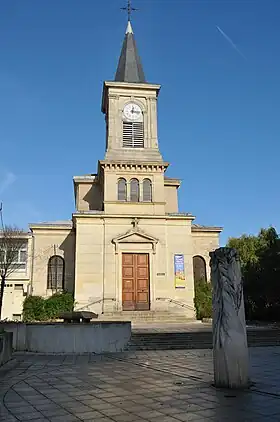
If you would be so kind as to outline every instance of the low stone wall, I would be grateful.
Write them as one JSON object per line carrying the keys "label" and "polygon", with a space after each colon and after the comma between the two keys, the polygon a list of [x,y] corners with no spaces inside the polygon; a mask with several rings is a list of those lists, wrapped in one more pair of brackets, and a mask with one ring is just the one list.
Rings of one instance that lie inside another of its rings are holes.
{"label": "low stone wall", "polygon": [[13,347],[12,348],[13,338],[13,334],[10,332],[0,333],[0,366],[1,366],[11,359],[12,355]]}
{"label": "low stone wall", "polygon": [[94,353],[99,354],[109,352],[118,352],[123,351],[130,339],[131,335],[131,322],[118,322],[106,321],[104,322],[93,322],[84,324],[60,323],[13,323],[6,322],[0,323],[0,327],[6,331],[13,333],[13,348],[17,351],[25,351],[45,353]]}

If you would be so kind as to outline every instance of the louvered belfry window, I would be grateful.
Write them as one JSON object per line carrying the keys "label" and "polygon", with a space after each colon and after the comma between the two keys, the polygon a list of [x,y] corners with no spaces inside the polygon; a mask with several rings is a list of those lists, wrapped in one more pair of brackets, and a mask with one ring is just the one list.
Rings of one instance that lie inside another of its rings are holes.
{"label": "louvered belfry window", "polygon": [[127,184],[125,179],[123,178],[122,178],[118,180],[118,200],[121,201],[126,201],[127,199]]}
{"label": "louvered belfry window", "polygon": [[143,121],[133,122],[123,121],[123,147],[128,148],[144,148],[144,128]]}
{"label": "louvered belfry window", "polygon": [[146,202],[151,202],[152,200],[152,183],[150,179],[144,179],[143,182],[143,201]]}
{"label": "louvered belfry window", "polygon": [[130,201],[133,202],[139,202],[139,181],[136,179],[131,179],[130,184]]}

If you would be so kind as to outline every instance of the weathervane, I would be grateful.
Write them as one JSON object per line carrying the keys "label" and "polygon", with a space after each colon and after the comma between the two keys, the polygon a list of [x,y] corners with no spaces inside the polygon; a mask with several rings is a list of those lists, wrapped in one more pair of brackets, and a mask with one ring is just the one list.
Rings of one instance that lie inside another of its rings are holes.
{"label": "weathervane", "polygon": [[131,19],[131,15],[133,11],[135,11],[139,10],[131,6],[131,0],[127,0],[127,5],[126,7],[122,7],[121,10],[127,11],[128,17],[128,21],[132,20]]}

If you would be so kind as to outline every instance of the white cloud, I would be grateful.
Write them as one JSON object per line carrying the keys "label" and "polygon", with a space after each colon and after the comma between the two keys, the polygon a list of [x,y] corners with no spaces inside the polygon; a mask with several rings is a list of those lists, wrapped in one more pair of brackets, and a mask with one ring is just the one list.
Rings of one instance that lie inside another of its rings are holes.
{"label": "white cloud", "polygon": [[247,60],[246,56],[245,56],[233,41],[219,26],[216,26],[217,29],[224,38],[236,51],[236,52],[246,60]]}
{"label": "white cloud", "polygon": [[15,182],[17,178],[15,174],[11,172],[7,172],[3,178],[0,182],[0,194],[2,194]]}

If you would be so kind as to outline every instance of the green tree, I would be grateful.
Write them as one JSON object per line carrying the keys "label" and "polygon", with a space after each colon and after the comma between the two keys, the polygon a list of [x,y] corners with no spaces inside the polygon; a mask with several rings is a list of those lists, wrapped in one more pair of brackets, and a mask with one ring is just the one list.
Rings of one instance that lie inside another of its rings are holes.
{"label": "green tree", "polygon": [[205,318],[212,318],[212,287],[211,283],[207,283],[204,278],[199,280],[195,282],[195,295],[194,302],[196,310],[196,316],[198,320]]}
{"label": "green tree", "polygon": [[261,229],[257,236],[242,235],[240,238],[230,238],[227,245],[236,249],[239,253],[244,283],[244,294],[246,315],[248,319],[275,320],[280,319],[280,239],[275,229],[271,227],[267,229]]}

